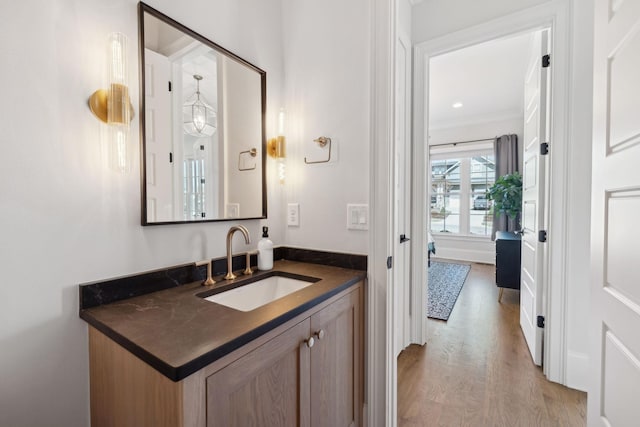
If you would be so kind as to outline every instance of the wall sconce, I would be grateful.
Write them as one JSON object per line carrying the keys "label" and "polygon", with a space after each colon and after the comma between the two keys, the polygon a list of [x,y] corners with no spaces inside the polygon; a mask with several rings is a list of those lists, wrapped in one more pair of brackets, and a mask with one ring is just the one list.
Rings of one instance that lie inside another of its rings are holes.
{"label": "wall sconce", "polygon": [[277,165],[278,177],[280,184],[284,184],[286,176],[286,146],[285,129],[286,113],[284,109],[280,109],[278,117],[278,136],[269,140],[267,144],[267,150],[269,155],[277,160]]}
{"label": "wall sconce", "polygon": [[112,33],[108,35],[107,46],[108,70],[108,89],[100,89],[93,93],[89,99],[89,106],[93,114],[100,120],[108,124],[109,139],[108,144],[108,151],[109,167],[119,172],[128,172],[131,166],[129,140],[129,132],[130,122],[133,118],[134,114],[129,95],[128,78],[129,73],[127,57],[128,47],[127,37],[121,33]]}

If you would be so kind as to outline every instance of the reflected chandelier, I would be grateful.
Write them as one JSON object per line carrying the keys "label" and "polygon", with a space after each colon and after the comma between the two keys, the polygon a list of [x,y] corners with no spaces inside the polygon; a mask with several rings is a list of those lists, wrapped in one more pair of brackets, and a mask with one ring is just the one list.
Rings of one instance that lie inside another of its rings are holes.
{"label": "reflected chandelier", "polygon": [[196,92],[187,100],[183,106],[183,124],[184,130],[187,134],[198,137],[208,137],[213,135],[216,130],[216,123],[217,115],[213,108],[201,96],[199,84],[203,77],[197,74],[192,76],[196,81]]}

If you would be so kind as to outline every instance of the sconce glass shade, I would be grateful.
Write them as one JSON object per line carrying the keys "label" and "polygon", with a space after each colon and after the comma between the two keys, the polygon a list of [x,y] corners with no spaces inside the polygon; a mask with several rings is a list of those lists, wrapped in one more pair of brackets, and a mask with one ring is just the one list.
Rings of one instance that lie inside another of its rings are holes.
{"label": "sconce glass shade", "polygon": [[107,89],[98,89],[89,97],[89,107],[92,113],[101,121],[107,124],[107,130],[104,134],[107,138],[106,144],[107,157],[109,168],[119,172],[130,172],[132,152],[129,142],[130,122],[133,118],[134,113],[129,96],[128,42],[127,37],[121,33],[110,33],[107,38]]}
{"label": "sconce glass shade", "polygon": [[108,152],[110,169],[120,172],[129,172],[131,165],[131,157],[129,140],[130,122],[132,118],[132,110],[130,103],[128,80],[129,71],[127,58],[128,46],[127,37],[121,33],[111,33],[108,37],[107,47],[108,69],[107,110],[107,122],[109,129],[109,148]]}
{"label": "sconce glass shade", "polygon": [[286,177],[286,140],[285,136],[286,128],[286,111],[282,108],[281,108],[278,115],[278,134],[276,146],[276,155],[277,161],[278,179],[280,184],[284,184]]}
{"label": "sconce glass shade", "polygon": [[284,157],[281,157],[277,159],[277,161],[278,179],[280,184],[284,184],[286,177],[286,161]]}
{"label": "sconce glass shade", "polygon": [[211,136],[215,133],[217,125],[217,115],[215,111],[206,101],[200,92],[199,83],[203,78],[199,75],[192,76],[196,81],[196,92],[190,97],[187,100],[183,106],[183,124],[184,130],[187,134],[198,137],[207,137]]}
{"label": "sconce glass shade", "polygon": [[267,143],[267,153],[276,159],[277,169],[277,174],[280,184],[284,184],[286,177],[286,139],[285,135],[286,131],[286,113],[284,109],[281,109],[278,115],[277,128],[278,136],[270,139]]}

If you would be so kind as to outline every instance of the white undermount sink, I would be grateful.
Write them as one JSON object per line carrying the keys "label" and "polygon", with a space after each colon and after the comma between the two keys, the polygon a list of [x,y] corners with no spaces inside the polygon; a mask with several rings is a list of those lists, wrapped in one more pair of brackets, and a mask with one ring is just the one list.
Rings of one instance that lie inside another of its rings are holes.
{"label": "white undermount sink", "polygon": [[244,312],[250,311],[275,300],[281,298],[306,287],[319,280],[314,278],[308,278],[311,280],[303,280],[295,279],[278,275],[273,275],[257,281],[226,291],[215,294],[205,298],[205,300],[226,306]]}

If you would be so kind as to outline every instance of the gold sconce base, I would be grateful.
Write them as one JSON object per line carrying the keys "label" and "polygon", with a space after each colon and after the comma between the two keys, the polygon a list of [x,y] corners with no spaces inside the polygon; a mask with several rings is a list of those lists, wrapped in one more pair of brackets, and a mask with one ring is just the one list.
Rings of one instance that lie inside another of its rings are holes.
{"label": "gold sconce base", "polygon": [[[108,122],[108,90],[104,89],[98,89],[91,95],[88,101],[89,108],[94,115],[96,117],[103,122],[106,123]],[[134,117],[134,110],[132,105],[129,100],[129,115],[131,121]],[[121,90],[127,90],[126,87],[119,85]],[[127,99],[129,99],[128,94],[127,95]]]}
{"label": "gold sconce base", "polygon": [[268,155],[274,158],[282,158],[286,157],[286,140],[284,136],[277,136],[279,137],[269,139],[267,143],[267,151]]}

